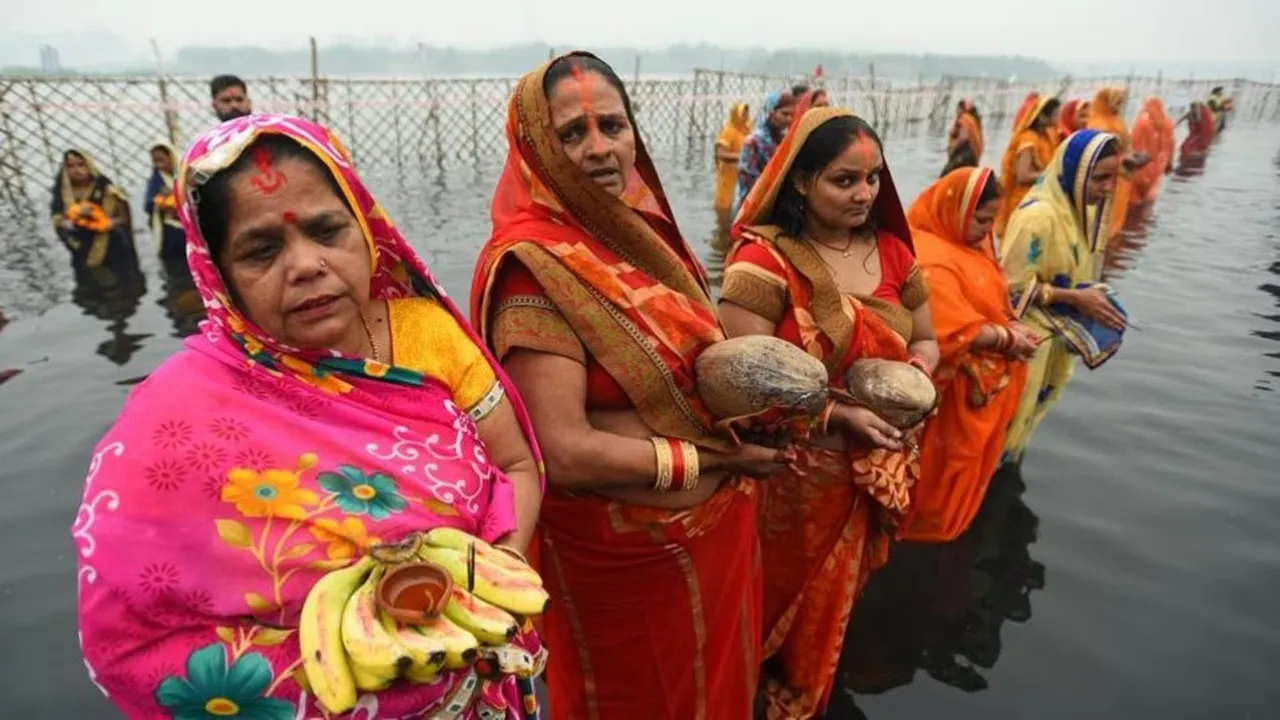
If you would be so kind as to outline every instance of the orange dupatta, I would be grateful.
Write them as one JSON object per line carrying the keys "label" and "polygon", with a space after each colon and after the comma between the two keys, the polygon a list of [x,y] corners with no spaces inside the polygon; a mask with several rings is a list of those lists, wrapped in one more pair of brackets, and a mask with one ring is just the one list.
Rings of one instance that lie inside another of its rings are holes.
{"label": "orange dupatta", "polygon": [[1132,173],[1132,204],[1153,203],[1160,193],[1162,176],[1172,162],[1174,145],[1174,128],[1161,99],[1157,97],[1150,97],[1145,101],[1143,111],[1133,125],[1133,150],[1145,153],[1151,158],[1150,162]]}
{"label": "orange dupatta", "polygon": [[986,185],[992,181],[993,171],[987,168],[961,168],[932,184],[915,200],[908,215],[919,259],[930,285],[933,319],[942,357],[934,377],[940,396],[938,415],[926,426],[921,444],[921,478],[913,494],[911,512],[899,536],[903,540],[942,542],[952,541],[967,529],[981,507],[992,474],[1003,452],[1006,426],[1016,413],[1026,378],[1026,365],[994,352],[972,350],[971,344],[987,324],[1003,325],[1015,320],[1009,290],[989,236],[976,246],[966,244],[966,232]]}
{"label": "orange dupatta", "polygon": [[[806,718],[822,711],[835,684],[835,672],[854,604],[873,571],[887,562],[889,547],[898,522],[909,508],[909,489],[918,473],[918,465],[908,453],[855,448],[843,453],[802,445],[795,471],[787,471],[762,483],[760,534],[764,573],[764,656],[779,659],[782,677],[765,679],[767,718]],[[779,227],[767,224],[783,180],[808,136],[826,121],[853,113],[839,108],[811,109],[789,132],[742,206],[735,229],[736,243],[726,263],[724,298],[732,301],[734,278],[769,275],[786,285],[787,309],[776,333],[824,362],[834,385],[842,386],[849,365],[862,356],[906,360],[906,340],[857,299],[841,294],[825,262],[807,243],[781,234]],[[911,237],[891,174],[886,165],[872,213],[877,225],[909,243]],[[743,259],[752,253],[768,259],[768,267]]]}
{"label": "orange dupatta", "polygon": [[[539,567],[553,600],[540,628],[557,659],[547,674],[549,701],[557,718],[686,718],[747,717],[756,692],[759,662],[759,587],[755,483],[726,480],[708,501],[690,510],[674,511],[638,506],[548,487],[530,560]],[[520,79],[509,105],[507,127],[509,154],[491,206],[495,232],[481,252],[472,286],[472,324],[492,343],[493,288],[500,268],[509,259],[528,268],[592,356],[623,389],[641,418],[656,434],[686,439],[704,447],[725,447],[731,441],[712,435],[712,418],[695,393],[693,362],[705,346],[724,338],[701,267],[677,231],[662,186],[637,130],[636,168],[621,199],[608,194],[568,159],[552,126],[542,81],[550,63]]]}
{"label": "orange dupatta", "polygon": [[1033,125],[1053,96],[1041,96],[1034,92],[1026,99],[1033,102],[1032,106],[1020,109],[1014,126],[1013,135],[1002,158],[1000,169],[1000,180],[1003,194],[1000,209],[995,222],[996,235],[1003,236],[1012,215],[1032,186],[1017,183],[1015,168],[1018,155],[1025,150],[1031,149],[1036,168],[1043,170],[1052,159],[1057,143],[1049,130],[1036,130]]}
{"label": "orange dupatta", "polygon": [[[1098,91],[1090,106],[1089,128],[1112,134],[1117,137],[1122,155],[1128,155],[1133,148],[1132,139],[1125,122],[1120,113],[1127,96],[1127,90],[1120,87],[1107,87]],[[1118,236],[1125,223],[1132,194],[1132,175],[1122,169],[1118,176],[1112,204],[1111,228],[1107,239]]]}
{"label": "orange dupatta", "polygon": [[1058,143],[1063,142],[1075,132],[1083,128],[1079,120],[1079,114],[1083,105],[1087,105],[1087,101],[1076,99],[1065,101],[1061,108],[1057,125]]}

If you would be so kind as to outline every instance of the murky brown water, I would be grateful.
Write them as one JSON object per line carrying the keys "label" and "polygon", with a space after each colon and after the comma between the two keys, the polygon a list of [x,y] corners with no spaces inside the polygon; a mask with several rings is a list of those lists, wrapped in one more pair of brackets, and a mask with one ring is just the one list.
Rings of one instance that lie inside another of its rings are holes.
{"label": "murky brown water", "polygon": [[[904,718],[1273,718],[1280,698],[1272,673],[1280,664],[1280,430],[1280,163],[1280,128],[1234,125],[1214,150],[1202,175],[1172,179],[1148,223],[1115,256],[1111,276],[1141,329],[1131,333],[1122,354],[1096,373],[1083,372],[1037,436],[1021,475],[998,477],[972,533],[947,547],[900,547],[857,610],[841,680],[859,694],[837,698],[831,717]],[[90,449],[116,415],[131,382],[152,370],[191,328],[191,296],[165,284],[150,257],[145,287],[74,288],[63,256],[36,207],[35,219],[0,218],[0,306],[15,321],[0,333],[0,367],[23,370],[0,387],[0,490],[7,500],[0,509],[0,630],[5,638],[0,690],[9,717],[112,717],[112,712],[85,676],[75,635],[75,557],[69,534]],[[475,255],[488,233],[488,205],[497,167],[458,171],[442,179],[410,173],[366,178],[453,294],[465,296]],[[709,171],[658,160],[681,226],[703,253],[714,232]],[[911,198],[935,176],[943,161],[940,138],[890,138],[887,152],[903,197]]]}

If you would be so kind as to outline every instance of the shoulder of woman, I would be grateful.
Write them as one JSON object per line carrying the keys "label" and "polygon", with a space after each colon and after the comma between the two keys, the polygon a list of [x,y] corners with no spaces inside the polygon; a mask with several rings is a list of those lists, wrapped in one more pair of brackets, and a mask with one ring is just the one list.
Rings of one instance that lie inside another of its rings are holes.
{"label": "shoulder of woman", "polygon": [[757,234],[748,232],[744,240],[736,245],[726,260],[725,267],[726,271],[735,265],[742,264],[749,264],[782,275],[785,271],[785,265],[780,253],[769,240]]}

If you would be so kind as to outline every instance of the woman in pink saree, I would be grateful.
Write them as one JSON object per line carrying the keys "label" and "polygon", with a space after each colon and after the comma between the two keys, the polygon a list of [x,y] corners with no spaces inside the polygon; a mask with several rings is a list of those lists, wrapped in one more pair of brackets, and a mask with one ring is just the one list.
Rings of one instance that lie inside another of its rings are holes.
{"label": "woman in pink saree", "polygon": [[[524,409],[501,370],[356,175],[345,149],[327,130],[301,118],[260,114],[223,123],[195,142],[182,162],[176,189],[192,273],[208,313],[203,329],[132,392],[117,422],[95,449],[73,533],[79,552],[80,636],[89,676],[128,718],[240,717],[267,720],[322,717],[302,674],[296,622],[308,590],[327,572],[354,563],[368,547],[437,526],[454,527],[522,551],[534,527],[541,495],[541,464]],[[444,672],[432,685],[400,682],[383,691],[363,694],[349,718],[525,718],[515,677],[485,679],[469,669]],[[543,664],[546,652],[528,627],[514,640]]]}

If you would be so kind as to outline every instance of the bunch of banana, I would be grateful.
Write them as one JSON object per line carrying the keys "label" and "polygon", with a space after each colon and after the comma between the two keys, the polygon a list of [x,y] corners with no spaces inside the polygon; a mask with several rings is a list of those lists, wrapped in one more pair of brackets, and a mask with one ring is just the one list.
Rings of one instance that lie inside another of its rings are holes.
{"label": "bunch of banana", "polygon": [[[535,672],[527,654],[511,644],[526,617],[542,613],[549,600],[538,575],[522,560],[462,531],[442,527],[395,546],[377,549],[349,567],[330,572],[318,581],[306,598],[299,621],[299,639],[304,672],[315,698],[331,713],[340,714],[355,708],[359,693],[384,690],[400,678],[417,683],[432,683],[443,671],[469,668],[482,659],[502,673],[527,677]],[[402,563],[424,561],[437,565],[450,575],[454,583],[441,615],[424,618],[421,623],[403,624],[379,607],[378,586],[384,574]]]}

